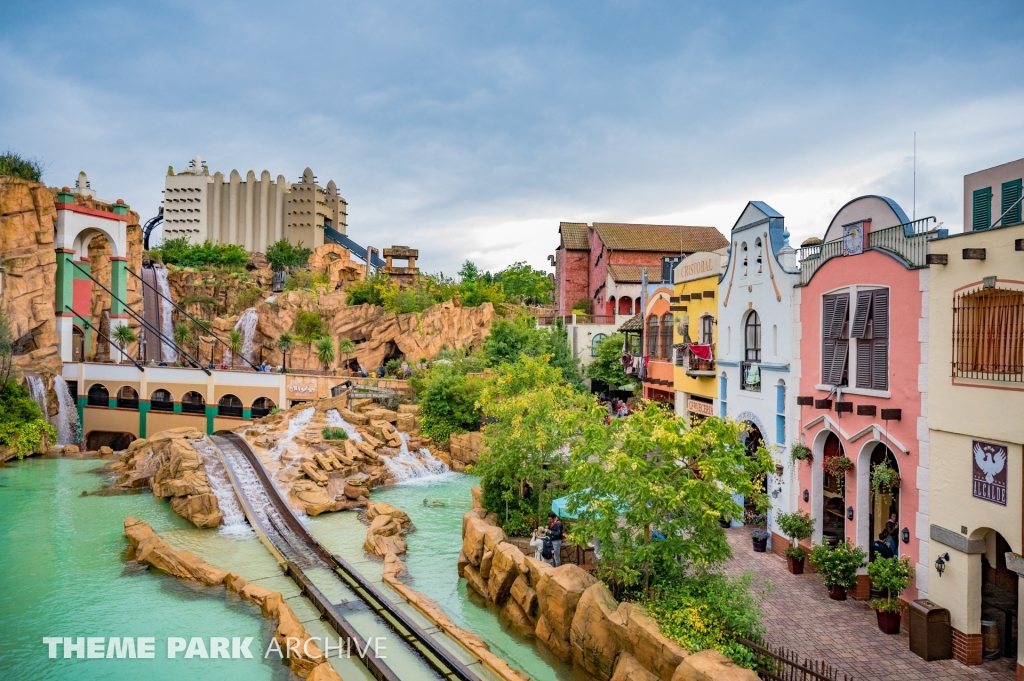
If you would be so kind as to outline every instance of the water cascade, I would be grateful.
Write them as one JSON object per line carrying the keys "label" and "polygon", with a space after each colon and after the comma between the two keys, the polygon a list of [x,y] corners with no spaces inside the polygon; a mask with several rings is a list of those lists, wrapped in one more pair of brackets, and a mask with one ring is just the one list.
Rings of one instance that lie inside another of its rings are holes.
{"label": "water cascade", "polygon": [[[165,266],[159,263],[152,263],[156,279],[158,292],[167,299],[161,298],[158,302],[161,313],[160,322],[160,333],[168,339],[174,339],[173,308],[169,302],[171,295],[168,280],[168,272]],[[161,341],[161,357],[164,362],[173,363],[178,361],[178,355],[174,345],[165,341]]]}
{"label": "water cascade", "polygon": [[41,376],[34,373],[28,373],[25,375],[28,392],[30,396],[39,406],[43,414],[44,418],[48,418],[48,403],[45,385]]}
{"label": "water cascade", "polygon": [[51,420],[57,431],[59,445],[76,444],[81,440],[77,406],[74,398],[70,393],[66,381],[59,375],[54,378],[54,388],[57,398],[59,413]]}
{"label": "water cascade", "polygon": [[255,347],[254,340],[258,318],[258,314],[255,308],[249,308],[242,313],[237,322],[234,329],[241,332],[243,339],[241,354],[247,361],[252,362]]}
{"label": "water cascade", "polygon": [[292,455],[298,454],[298,448],[294,443],[295,437],[306,429],[315,414],[315,408],[309,407],[297,413],[290,419],[286,430],[282,433],[280,438],[277,442],[269,451],[269,458],[280,466],[278,473],[272,477],[273,482],[286,497],[291,488],[280,480],[288,478],[287,470],[301,465],[302,457]]}
{"label": "water cascade", "polygon": [[210,489],[216,497],[223,516],[223,528],[228,531],[236,531],[240,529],[248,529],[248,524],[243,511],[228,477],[223,463],[210,443],[204,439],[190,441],[199,454],[210,482]]}
{"label": "water cascade", "polygon": [[343,418],[337,409],[331,409],[326,412],[326,422],[328,426],[335,427],[339,427],[345,430],[349,438],[355,442],[359,442],[363,441],[362,435],[350,424]]}
{"label": "water cascade", "polygon": [[435,456],[426,448],[422,448],[417,451],[410,450],[408,446],[409,434],[398,431],[402,441],[398,455],[390,457],[382,457],[396,484],[429,484],[449,478],[454,475],[447,464]]}

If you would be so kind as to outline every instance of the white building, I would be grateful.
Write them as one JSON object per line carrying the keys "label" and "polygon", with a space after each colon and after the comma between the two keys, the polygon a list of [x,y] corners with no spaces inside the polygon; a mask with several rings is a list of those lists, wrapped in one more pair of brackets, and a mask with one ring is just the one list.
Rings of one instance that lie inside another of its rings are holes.
{"label": "white building", "polygon": [[[799,282],[796,252],[789,244],[783,216],[762,201],[748,203],[732,229],[728,260],[721,276],[719,286],[718,370],[719,384],[716,413],[747,424],[748,443],[760,438],[774,453],[777,474],[769,476],[767,485],[772,507],[768,528],[778,534],[775,515],[796,508],[797,483],[788,445],[799,440],[797,397],[799,367],[794,361],[794,288]],[[786,545],[785,537],[773,536],[773,550],[781,553]]]}

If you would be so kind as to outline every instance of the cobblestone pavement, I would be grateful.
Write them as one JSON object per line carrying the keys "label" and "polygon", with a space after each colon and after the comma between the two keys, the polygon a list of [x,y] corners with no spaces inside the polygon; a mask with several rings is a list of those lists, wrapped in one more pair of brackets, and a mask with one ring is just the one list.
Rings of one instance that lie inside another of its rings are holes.
{"label": "cobblestone pavement", "polygon": [[1005,658],[979,666],[968,667],[953,660],[928,662],[909,651],[909,636],[904,631],[897,635],[885,635],[878,629],[875,614],[864,601],[834,601],[830,599],[820,577],[814,574],[795,576],[789,573],[784,559],[769,553],[761,554],[753,552],[747,528],[734,528],[726,531],[735,556],[726,566],[726,571],[735,576],[751,570],[756,580],[769,579],[773,588],[762,606],[769,643],[795,651],[802,656],[827,662],[840,672],[853,676],[857,681],[962,679],[1004,681],[1015,679],[1015,659]]}

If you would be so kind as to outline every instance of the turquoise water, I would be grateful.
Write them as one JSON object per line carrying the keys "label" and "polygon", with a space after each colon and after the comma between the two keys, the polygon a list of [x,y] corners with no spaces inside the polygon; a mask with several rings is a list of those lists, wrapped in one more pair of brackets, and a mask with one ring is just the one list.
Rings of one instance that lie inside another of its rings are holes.
{"label": "turquoise water", "polygon": [[[125,568],[124,553],[129,544],[123,532],[123,519],[130,514],[147,521],[175,548],[186,548],[223,569],[237,571],[249,580],[264,577],[282,579],[276,564],[251,531],[233,536],[217,530],[198,530],[170,510],[168,503],[147,493],[121,496],[80,496],[101,488],[104,480],[93,472],[102,462],[83,460],[31,459],[0,468],[0,679],[148,679],[168,681],[241,678],[259,680],[286,680],[290,671],[275,659],[263,660],[264,647],[271,637],[274,624],[263,618],[256,607],[233,596],[226,596],[224,588],[194,586],[154,571]],[[50,659],[42,637],[155,637],[154,659],[63,659],[63,648],[57,647],[57,659]],[[216,637],[254,637],[250,649],[254,659],[235,659],[167,658],[167,637],[202,638]]]}
{"label": "turquoise water", "polygon": [[[474,593],[468,592],[465,582],[458,577],[456,566],[461,547],[462,515],[472,508],[471,487],[480,483],[478,477],[453,473],[419,481],[415,480],[373,491],[372,498],[400,508],[409,515],[416,529],[407,536],[408,553],[404,558],[410,574],[405,578],[408,584],[435,600],[458,626],[483,638],[494,652],[513,666],[539,681],[567,681],[573,678],[571,668],[560,661],[543,647],[521,637],[499,620],[497,608]],[[444,506],[423,505],[423,499],[442,501]]]}

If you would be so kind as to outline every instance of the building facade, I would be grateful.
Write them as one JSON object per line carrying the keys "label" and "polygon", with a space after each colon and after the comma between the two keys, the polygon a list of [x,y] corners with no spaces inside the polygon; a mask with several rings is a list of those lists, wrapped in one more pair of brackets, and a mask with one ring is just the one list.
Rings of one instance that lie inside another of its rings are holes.
{"label": "building facade", "polygon": [[[868,195],[846,203],[833,218],[823,238],[801,248],[800,284],[796,289],[794,309],[799,356],[793,359],[800,369],[798,402],[801,439],[812,451],[811,459],[798,464],[799,507],[815,518],[814,541],[834,543],[845,540],[868,551],[883,531],[895,535],[899,556],[909,558],[917,573],[902,598],[913,601],[928,592],[929,568],[924,562],[928,554],[929,492],[927,416],[927,334],[929,274],[926,264],[927,241],[937,236],[933,218],[911,221],[894,200]],[[875,469],[885,466],[899,473],[899,487],[875,491],[871,483]],[[868,599],[871,584],[863,568],[853,598]]]}
{"label": "building facade", "polygon": [[248,251],[263,252],[272,244],[282,239],[313,249],[324,244],[324,228],[331,228],[345,235],[347,227],[347,202],[339,195],[333,179],[325,188],[318,186],[311,170],[306,168],[298,183],[289,183],[281,174],[273,181],[269,172],[264,169],[258,180],[253,170],[248,171],[244,180],[236,169],[227,178],[219,171],[212,175],[200,157],[196,155],[188,169],[176,174],[171,167],[165,179],[163,231],[164,239],[185,237],[192,243],[210,242],[240,244]]}
{"label": "building facade", "polygon": [[799,282],[796,252],[789,244],[783,216],[762,201],[752,201],[747,204],[732,229],[728,260],[721,274],[719,306],[718,382],[717,413],[743,424],[748,445],[753,448],[760,442],[773,452],[777,471],[765,481],[770,498],[769,527],[772,533],[771,550],[781,553],[789,542],[779,532],[776,520],[778,514],[792,510],[796,503],[798,481],[788,445],[798,440],[800,430],[796,400],[798,368],[794,361],[794,290]]}
{"label": "building facade", "polygon": [[[1000,629],[1000,641],[1005,654],[1008,620],[1011,626],[1020,610],[1019,574],[1024,573],[1023,477],[1024,473],[1024,286],[1024,225],[1021,220],[1019,188],[1024,171],[1024,159],[965,176],[965,196],[979,199],[965,204],[965,232],[933,241],[930,245],[929,389],[928,436],[931,511],[928,517],[928,551],[922,562],[929,575],[928,599],[950,610],[955,658],[966,664],[982,664],[982,619],[992,620]],[[991,208],[993,189],[1001,199],[998,213]],[[1024,677],[1024,667],[1017,662],[1017,679]],[[1007,198],[1007,186],[1017,190]],[[1009,210],[997,226],[990,226]]]}
{"label": "building facade", "polygon": [[675,406],[674,335],[674,314],[672,310],[672,299],[674,292],[671,286],[667,284],[648,285],[643,327],[641,352],[644,360],[644,373],[642,384],[644,398]]}
{"label": "building facade", "polygon": [[677,415],[686,416],[692,424],[715,414],[714,403],[717,394],[716,361],[719,338],[718,302],[719,278],[724,260],[721,253],[693,253],[677,265],[674,271],[674,294],[670,300],[673,323],[675,411]]}

